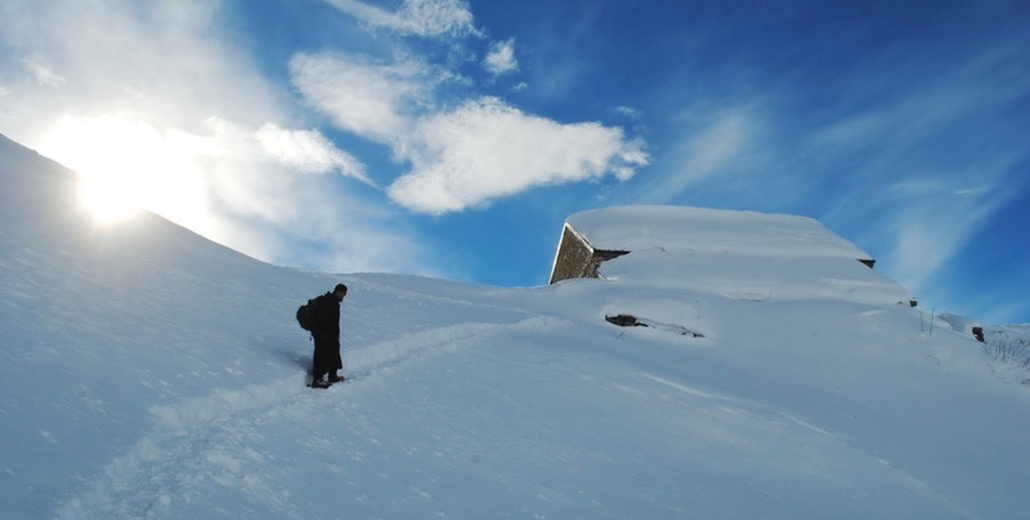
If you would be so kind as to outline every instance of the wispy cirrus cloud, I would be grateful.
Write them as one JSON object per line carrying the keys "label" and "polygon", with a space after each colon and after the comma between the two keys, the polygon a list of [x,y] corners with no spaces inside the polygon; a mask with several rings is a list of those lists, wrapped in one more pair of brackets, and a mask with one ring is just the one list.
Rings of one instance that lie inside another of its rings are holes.
{"label": "wispy cirrus cloud", "polygon": [[1014,41],[996,41],[963,59],[905,84],[907,88],[890,88],[894,84],[866,71],[870,84],[854,83],[854,88],[882,85],[881,102],[875,106],[854,110],[804,135],[798,155],[818,158],[821,168],[835,170],[847,180],[837,182],[842,189],[828,217],[862,230],[854,234],[877,248],[891,276],[916,292],[947,293],[933,286],[937,278],[1027,186],[1021,169],[1030,159],[1030,150],[1021,144],[1020,130],[994,118],[986,125],[984,115],[1014,111],[1030,92],[1030,78],[1014,73],[1025,49],[1025,37]]}
{"label": "wispy cirrus cloud", "polygon": [[67,81],[64,77],[54,72],[50,68],[31,59],[25,58],[20,61],[32,74],[35,78],[38,85],[42,87],[58,87]]}
{"label": "wispy cirrus cloud", "polygon": [[356,0],[322,0],[327,3],[371,26],[385,28],[404,33],[430,37],[444,35],[460,36],[479,33],[473,25],[473,16],[466,3],[459,0],[405,0],[396,11],[391,11]]}
{"label": "wispy cirrus cloud", "polygon": [[341,53],[312,54],[298,54],[292,58],[290,64],[293,82],[308,103],[330,116],[337,127],[363,137],[381,142],[392,141],[410,127],[412,118],[422,105],[428,103],[435,80],[427,77],[429,71],[417,62],[405,62],[382,65],[373,64],[361,58]]}
{"label": "wispy cirrus cloud", "polygon": [[267,123],[253,133],[261,153],[273,160],[303,173],[324,173],[335,171],[372,185],[365,172],[365,165],[358,159],[352,155],[339,149],[320,132],[313,130],[292,130],[283,128],[274,123]]}
{"label": "wispy cirrus cloud", "polygon": [[762,91],[739,90],[730,96],[719,90],[691,100],[675,121],[681,129],[660,145],[666,151],[658,161],[659,174],[634,193],[635,201],[725,205],[729,207],[812,215],[868,250],[879,260],[877,268],[918,295],[934,294],[937,301],[957,305],[953,290],[940,289],[942,273],[962,271],[957,264],[973,242],[991,242],[983,234],[1001,211],[1011,206],[1026,189],[1025,170],[1030,154],[1025,145],[1026,124],[997,114],[1018,113],[1030,90],[1024,53],[1026,37],[986,42],[962,58],[942,64],[917,55],[884,68],[881,59],[853,67],[829,85],[810,85],[770,79]]}
{"label": "wispy cirrus cloud", "polygon": [[731,178],[746,173],[741,167],[750,155],[757,153],[764,146],[759,137],[762,131],[763,123],[752,106],[744,105],[714,110],[710,113],[700,114],[690,111],[692,117],[700,120],[686,125],[687,129],[666,155],[665,174],[655,178],[641,189],[635,196],[651,203],[668,203],[682,197],[693,186],[713,178]]}

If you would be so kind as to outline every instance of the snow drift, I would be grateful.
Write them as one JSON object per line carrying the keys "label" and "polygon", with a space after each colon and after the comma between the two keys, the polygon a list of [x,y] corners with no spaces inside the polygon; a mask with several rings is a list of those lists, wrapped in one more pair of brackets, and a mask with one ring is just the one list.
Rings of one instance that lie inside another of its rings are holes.
{"label": "snow drift", "polygon": [[[78,207],[73,173],[5,139],[0,141],[0,415],[3,419],[0,488],[5,518],[728,518],[1013,518],[1027,510],[1030,407],[1024,373],[1002,368],[965,332],[938,321],[931,335],[928,316],[896,301],[905,291],[855,262],[856,271],[840,272],[834,256],[794,251],[791,264],[769,262],[774,244],[720,243],[721,229],[707,228],[709,249],[685,269],[667,261],[676,244],[635,252],[605,265],[605,280],[571,280],[547,287],[507,289],[396,275],[311,273],[262,264],[147,213],[117,226],[99,226]],[[292,319],[296,305],[342,281],[351,287],[342,318],[345,370],[354,380],[321,392],[302,386],[311,344]],[[603,319],[621,311],[638,312],[659,322],[704,333],[698,338],[652,327],[618,328]],[[810,237],[820,251],[852,252],[848,244]],[[740,213],[725,225],[738,230],[766,217]],[[652,215],[653,230],[673,231]]]}

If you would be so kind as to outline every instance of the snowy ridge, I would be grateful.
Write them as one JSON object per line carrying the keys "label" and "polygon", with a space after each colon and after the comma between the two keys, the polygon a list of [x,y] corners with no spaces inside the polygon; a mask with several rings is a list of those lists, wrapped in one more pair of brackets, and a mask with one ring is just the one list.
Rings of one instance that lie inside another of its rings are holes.
{"label": "snowy ridge", "polygon": [[[399,275],[311,273],[261,264],[150,215],[107,229],[94,224],[74,204],[74,175],[10,142],[0,142],[0,217],[0,415],[3,419],[0,486],[5,518],[458,518],[694,518],[721,519],[1016,518],[1030,506],[1027,494],[1030,418],[1029,371],[994,360],[957,320],[946,321],[891,300],[902,290],[829,245],[827,255],[778,255],[794,261],[772,262],[739,249],[728,256],[713,249],[675,270],[671,248],[636,251],[604,265],[606,279],[570,280],[548,287],[505,289]],[[296,305],[342,281],[352,287],[342,313],[345,371],[353,381],[317,391],[302,386],[311,342],[292,320]],[[605,321],[607,314],[633,312],[664,327],[617,327]],[[14,196],[35,192],[31,203]]]}

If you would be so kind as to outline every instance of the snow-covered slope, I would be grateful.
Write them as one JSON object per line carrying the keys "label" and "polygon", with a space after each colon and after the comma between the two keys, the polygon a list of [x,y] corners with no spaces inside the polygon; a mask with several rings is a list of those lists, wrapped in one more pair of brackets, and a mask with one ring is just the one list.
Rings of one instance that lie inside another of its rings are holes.
{"label": "snow-covered slope", "polygon": [[[752,271],[766,269],[763,281],[800,276],[737,253],[720,284],[701,283],[686,269],[668,287],[633,279],[658,265],[635,253],[606,264],[608,280],[570,280],[547,288],[505,289],[394,275],[358,274],[334,276],[273,267],[235,253],[150,214],[109,228],[96,225],[75,204],[73,174],[11,142],[0,139],[0,439],[0,496],[5,518],[465,518],[1017,518],[1030,507],[1025,490],[1030,452],[1030,396],[1021,371],[1003,371],[966,332],[957,332],[912,308],[844,291],[792,293],[788,282],[759,298],[744,297]],[[311,344],[291,318],[297,304],[340,281],[351,286],[342,321],[345,363],[353,381],[321,392],[301,386]],[[604,321],[605,314],[640,311],[668,327],[618,328]],[[705,337],[677,334],[683,328]]]}

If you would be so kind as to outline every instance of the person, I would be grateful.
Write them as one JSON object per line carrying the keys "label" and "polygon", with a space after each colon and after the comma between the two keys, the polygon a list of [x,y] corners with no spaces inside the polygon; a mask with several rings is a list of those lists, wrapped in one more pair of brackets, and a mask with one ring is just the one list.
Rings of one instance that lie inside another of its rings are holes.
{"label": "person", "polygon": [[342,367],[339,336],[340,332],[339,324],[341,303],[347,294],[347,286],[341,283],[335,286],[334,290],[316,298],[314,317],[311,330],[314,341],[314,349],[312,367],[312,388],[325,388],[333,383],[345,380],[338,372]]}

